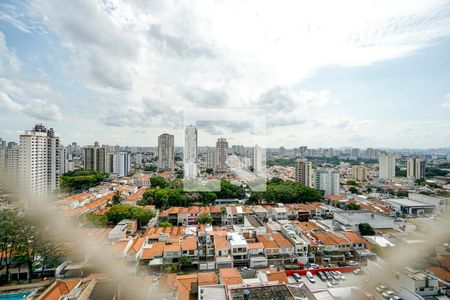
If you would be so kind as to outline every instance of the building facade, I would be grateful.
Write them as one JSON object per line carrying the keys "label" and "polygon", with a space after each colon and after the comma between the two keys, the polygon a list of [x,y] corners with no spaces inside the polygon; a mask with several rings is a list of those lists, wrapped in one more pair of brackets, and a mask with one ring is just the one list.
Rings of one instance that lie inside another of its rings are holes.
{"label": "building facade", "polygon": [[297,159],[295,163],[295,180],[300,183],[304,185],[309,187],[313,187],[314,185],[314,173],[312,163],[306,159]]}
{"label": "building facade", "polygon": [[425,161],[421,159],[417,158],[409,158],[407,162],[407,177],[411,179],[421,179],[425,178]]}
{"label": "building facade", "polygon": [[19,158],[19,182],[22,189],[32,195],[38,197],[45,197],[54,190],[59,187],[60,167],[60,146],[59,137],[55,136],[54,132],[52,128],[48,129],[41,124],[36,124],[33,129],[20,135]]}
{"label": "building facade", "polygon": [[391,153],[382,152],[379,156],[379,178],[381,179],[388,180],[392,180],[395,176],[395,164],[396,162],[395,153]]}
{"label": "building facade", "polygon": [[171,134],[164,133],[158,137],[158,166],[159,170],[171,170],[174,168],[175,164],[175,156],[174,135],[169,135]]}
{"label": "building facade", "polygon": [[220,138],[217,140],[216,147],[216,166],[215,170],[219,172],[224,172],[227,168],[227,166],[226,161],[228,157],[228,143],[226,139],[224,138]]}
{"label": "building facade", "polygon": [[325,191],[325,195],[340,195],[340,178],[339,171],[329,168],[318,168],[315,173],[315,188]]}

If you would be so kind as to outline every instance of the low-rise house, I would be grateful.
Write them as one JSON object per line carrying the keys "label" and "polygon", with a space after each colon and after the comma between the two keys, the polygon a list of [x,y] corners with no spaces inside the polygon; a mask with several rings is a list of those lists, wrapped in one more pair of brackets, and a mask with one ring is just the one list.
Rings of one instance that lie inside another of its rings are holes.
{"label": "low-rise house", "polygon": [[264,254],[264,246],[262,242],[255,242],[253,243],[248,243],[248,247],[249,263],[250,268],[254,268],[267,267],[268,263],[268,261],[265,255]]}
{"label": "low-rise house", "polygon": [[108,234],[108,239],[114,240],[115,239],[119,239],[126,238],[129,234],[133,235],[136,233],[137,227],[137,220],[124,219],[118,223],[117,224]]}
{"label": "low-rise house", "polygon": [[235,266],[238,265],[247,265],[248,263],[248,244],[244,237],[236,232],[232,232],[227,234],[227,238],[229,242],[231,251],[233,258],[233,263]]}
{"label": "low-rise house", "polygon": [[215,255],[216,267],[217,269],[224,268],[229,268],[233,267],[233,260],[230,252],[230,246],[225,236],[224,236],[216,235],[218,236],[214,236],[214,245]]}
{"label": "low-rise house", "polygon": [[179,259],[182,255],[181,247],[179,243],[173,243],[171,244],[167,244],[164,246],[163,253],[163,262],[165,265],[168,264],[173,264],[178,263]]}
{"label": "low-rise house", "polygon": [[273,207],[269,209],[269,213],[272,218],[273,219],[277,221],[282,220],[287,220],[288,218],[288,212],[286,208],[282,206],[276,206],[278,207]]}
{"label": "low-rise house", "polygon": [[127,261],[137,261],[138,257],[139,254],[146,240],[146,238],[142,237],[138,237],[134,239],[130,248],[128,249],[126,257]]}
{"label": "low-rise house", "polygon": [[237,285],[242,284],[242,278],[239,272],[236,268],[223,268],[219,270],[219,279],[221,283],[228,286],[229,285]]}

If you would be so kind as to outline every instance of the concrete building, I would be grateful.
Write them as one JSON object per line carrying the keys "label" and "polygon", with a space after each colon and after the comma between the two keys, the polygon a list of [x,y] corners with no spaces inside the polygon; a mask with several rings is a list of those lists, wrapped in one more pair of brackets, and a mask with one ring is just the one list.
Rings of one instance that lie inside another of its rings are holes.
{"label": "concrete building", "polygon": [[175,164],[175,155],[174,136],[166,133],[164,133],[158,137],[158,166],[159,170],[171,170],[174,168]]}
{"label": "concrete building", "polygon": [[353,167],[352,165],[351,173],[353,178],[359,181],[363,181],[367,179],[367,169],[365,166],[361,165],[354,165]]}
{"label": "concrete building", "polygon": [[383,215],[365,211],[335,211],[334,214],[334,221],[338,222],[344,227],[350,228],[354,231],[358,231],[358,227],[360,223],[368,223],[372,228],[377,229],[386,229],[394,227],[394,218]]}
{"label": "concrete building", "polygon": [[395,153],[391,153],[381,152],[379,156],[379,178],[381,179],[388,180],[392,180],[393,177],[395,177],[395,161],[396,163]]}
{"label": "concrete building", "polygon": [[297,159],[295,162],[295,180],[306,186],[310,187],[314,187],[314,173],[312,163],[306,159]]}
{"label": "concrete building", "polygon": [[212,169],[214,170],[216,166],[216,152],[215,148],[208,148],[207,153],[207,167],[208,169]]}
{"label": "concrete building", "polygon": [[108,152],[106,148],[100,146],[98,142],[95,142],[95,144],[90,146],[85,146],[83,150],[84,152],[84,170],[90,170],[104,173],[108,173],[107,170],[107,156]]}
{"label": "concrete building", "polygon": [[19,148],[20,153],[19,164],[19,181],[21,188],[32,195],[38,197],[45,197],[54,190],[59,187],[60,167],[60,147],[59,137],[55,136],[54,132],[52,128],[48,129],[41,124],[36,124],[32,130],[27,130],[24,134],[20,135],[20,144]]}
{"label": "concrete building", "polygon": [[436,207],[435,205],[412,200],[408,199],[400,198],[396,198],[392,199],[386,199],[385,201],[390,202],[398,214],[415,215],[413,216],[422,215],[430,215],[435,213]]}
{"label": "concrete building", "polygon": [[18,184],[19,176],[19,167],[20,149],[18,145],[14,143],[9,145],[6,150],[6,168],[5,172],[8,186],[14,188]]}
{"label": "concrete building", "polygon": [[224,138],[220,138],[217,140],[216,147],[216,166],[215,170],[219,172],[222,172],[227,170],[227,166],[226,161],[228,157],[228,143],[226,139]]}
{"label": "concrete building", "polygon": [[263,149],[257,145],[255,145],[253,153],[253,163],[252,161],[253,168],[255,173],[259,173],[264,171],[265,169],[263,163]]}
{"label": "concrete building", "polygon": [[408,178],[418,180],[416,179],[421,179],[425,178],[425,161],[421,159],[415,158],[409,158],[407,162],[407,176]]}
{"label": "concrete building", "polygon": [[113,173],[118,175],[122,177],[128,175],[131,169],[131,160],[130,155],[126,152],[120,152],[113,155]]}
{"label": "concrete building", "polygon": [[446,197],[436,196],[431,196],[418,193],[409,193],[407,197],[411,200],[417,201],[425,204],[434,205],[436,208],[436,213],[442,214],[446,212],[449,204],[450,198]]}
{"label": "concrete building", "polygon": [[340,178],[339,171],[329,168],[318,168],[315,173],[315,188],[325,191],[325,195],[340,195]]}
{"label": "concrete building", "polygon": [[198,169],[197,168],[197,158],[198,136],[198,132],[196,127],[192,125],[186,126],[185,133],[184,158],[184,178],[193,178],[197,176]]}

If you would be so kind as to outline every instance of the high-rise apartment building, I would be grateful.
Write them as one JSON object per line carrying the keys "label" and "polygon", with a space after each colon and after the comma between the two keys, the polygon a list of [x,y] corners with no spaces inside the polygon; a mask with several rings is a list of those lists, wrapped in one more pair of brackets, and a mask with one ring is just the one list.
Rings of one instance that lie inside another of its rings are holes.
{"label": "high-rise apartment building", "polygon": [[263,163],[264,158],[265,154],[263,150],[260,146],[256,145],[255,145],[253,153],[253,163],[252,161],[253,170],[255,173],[259,173],[264,171],[265,167],[264,169],[265,165]]}
{"label": "high-rise apartment building", "polygon": [[215,170],[221,172],[226,171],[227,167],[226,161],[228,157],[228,151],[229,151],[228,147],[228,143],[226,139],[224,138],[219,138],[216,143],[216,166]]}
{"label": "high-rise apartment building", "polygon": [[123,177],[128,175],[131,169],[131,159],[130,155],[126,152],[118,152],[120,153],[115,153],[113,156],[113,173],[119,176]]}
{"label": "high-rise apartment building", "polygon": [[[0,140],[0,178],[4,178],[3,177],[6,171],[6,153],[7,149],[6,145],[6,141],[4,141],[1,137]],[[0,183],[1,185],[1,181]]]}
{"label": "high-rise apartment building", "polygon": [[353,165],[351,169],[351,173],[353,178],[359,181],[363,181],[367,179],[367,169],[365,166],[361,165]]}
{"label": "high-rise apartment building", "polygon": [[216,167],[216,149],[214,148],[208,148],[207,151],[207,168],[209,169],[213,169],[213,171]]}
{"label": "high-rise apartment building", "polygon": [[59,187],[60,167],[60,146],[59,137],[56,137],[52,128],[48,129],[41,124],[36,124],[33,129],[20,135],[19,158],[19,182],[22,189],[34,196],[39,197],[46,197],[52,191]]}
{"label": "high-rise apartment building", "polygon": [[159,170],[171,170],[174,168],[175,164],[175,156],[174,136],[166,133],[165,133],[158,137],[158,166]]}
{"label": "high-rise apartment building", "polygon": [[340,178],[339,171],[329,168],[318,168],[315,173],[315,188],[325,191],[325,195],[340,195],[340,181],[339,183]]}
{"label": "high-rise apartment building", "polygon": [[10,188],[14,188],[17,187],[18,182],[19,178],[19,164],[20,150],[19,146],[15,143],[12,143],[8,145],[6,152],[6,173],[5,171],[7,181],[6,182]]}
{"label": "high-rise apartment building", "polygon": [[198,132],[196,127],[192,125],[188,125],[185,130],[185,134],[184,157],[184,178],[193,178],[197,176],[197,160]]}
{"label": "high-rise apartment building", "polygon": [[411,179],[421,179],[425,178],[425,161],[421,159],[417,158],[409,158],[407,162],[407,177]]}
{"label": "high-rise apartment building", "polygon": [[389,180],[393,180],[391,179],[395,177],[395,166],[396,160],[395,153],[389,153],[383,152],[379,154],[379,177],[380,179]]}
{"label": "high-rise apartment building", "polygon": [[295,180],[300,183],[304,185],[309,187],[313,187],[314,185],[314,174],[313,170],[312,163],[306,159],[297,159],[295,162]]}
{"label": "high-rise apartment building", "polygon": [[99,143],[95,142],[94,146],[84,146],[84,170],[91,170],[104,173],[108,173],[107,160],[107,156],[108,152],[106,147],[100,147]]}

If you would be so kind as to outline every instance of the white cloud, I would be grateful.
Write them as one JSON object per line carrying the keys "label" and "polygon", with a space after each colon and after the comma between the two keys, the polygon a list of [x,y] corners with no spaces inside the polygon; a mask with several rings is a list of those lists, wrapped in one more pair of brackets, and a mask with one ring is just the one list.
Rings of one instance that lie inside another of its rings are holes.
{"label": "white cloud", "polygon": [[37,99],[32,100],[26,104],[21,104],[12,100],[6,93],[0,91],[0,107],[8,111],[15,113],[23,113],[39,120],[47,120],[56,121],[61,118],[61,114],[59,109],[56,105],[45,100]]}
{"label": "white cloud", "polygon": [[450,109],[450,93],[449,93],[445,95],[445,100],[442,104],[442,108],[445,108]]}

